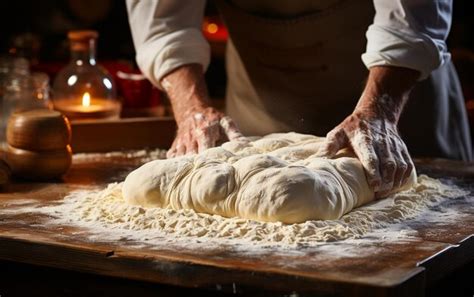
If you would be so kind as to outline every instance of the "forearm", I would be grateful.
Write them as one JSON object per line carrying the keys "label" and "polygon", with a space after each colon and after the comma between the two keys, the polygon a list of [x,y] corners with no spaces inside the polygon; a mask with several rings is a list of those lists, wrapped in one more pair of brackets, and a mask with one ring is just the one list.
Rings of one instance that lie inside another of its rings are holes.
{"label": "forearm", "polygon": [[210,106],[210,102],[204,77],[202,66],[198,64],[189,64],[178,68],[168,74],[162,79],[161,84],[165,90],[170,100],[178,126],[187,117],[192,113],[197,112],[205,108]]}
{"label": "forearm", "polygon": [[364,167],[367,177],[367,181],[378,197],[383,197],[407,182],[413,168],[413,164],[407,148],[397,131],[397,123],[404,105],[407,101],[410,91],[415,84],[420,74],[418,71],[390,66],[375,66],[370,68],[370,73],[363,93],[353,113],[327,134],[326,143],[318,150],[319,155],[329,157],[336,155],[339,150],[346,147],[351,147]]}
{"label": "forearm", "polygon": [[390,121],[397,123],[404,105],[408,101],[408,96],[411,90],[416,83],[419,76],[419,72],[411,69],[398,67],[386,66],[373,66],[370,70],[368,79],[363,93],[356,107],[356,111],[360,110],[386,117]]}

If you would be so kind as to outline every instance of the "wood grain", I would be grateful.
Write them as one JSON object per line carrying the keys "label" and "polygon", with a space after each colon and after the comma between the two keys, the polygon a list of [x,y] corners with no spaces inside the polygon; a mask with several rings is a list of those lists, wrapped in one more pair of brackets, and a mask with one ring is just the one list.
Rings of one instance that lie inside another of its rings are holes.
{"label": "wood grain", "polygon": [[[198,250],[177,245],[155,246],[129,241],[113,242],[105,238],[91,240],[86,230],[72,226],[51,226],[40,224],[46,217],[32,213],[18,213],[0,214],[0,259],[103,275],[192,288],[201,288],[233,293],[282,296],[297,292],[300,296],[321,294],[325,296],[423,296],[426,286],[431,286],[444,276],[473,259],[473,215],[461,221],[452,221],[434,226],[411,220],[406,226],[418,231],[418,236],[413,239],[368,242],[356,245],[343,242],[332,245],[360,251],[360,255],[335,255],[321,248],[303,250],[297,253],[284,253],[269,250],[262,253],[245,252],[230,245],[223,245],[215,248]],[[8,207],[10,203],[22,198],[47,204],[59,201],[71,190],[102,187],[107,183],[122,180],[129,171],[139,165],[138,160],[122,158],[107,158],[103,160],[75,162],[71,170],[60,183],[14,183],[9,186],[6,193],[0,193],[0,207]],[[424,161],[429,171],[447,177],[439,163],[457,167],[456,173],[459,183],[469,185],[473,180],[461,177],[464,171],[468,177],[472,164],[452,164],[446,161]],[[474,212],[473,205],[453,204],[449,206],[470,215]],[[425,172],[421,164],[418,171]]]}

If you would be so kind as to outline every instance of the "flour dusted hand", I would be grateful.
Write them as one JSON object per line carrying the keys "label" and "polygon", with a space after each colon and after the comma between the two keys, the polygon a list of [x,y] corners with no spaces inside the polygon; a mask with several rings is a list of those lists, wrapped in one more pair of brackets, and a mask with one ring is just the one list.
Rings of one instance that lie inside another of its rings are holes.
{"label": "flour dusted hand", "polygon": [[220,111],[213,107],[208,94],[203,74],[202,66],[198,64],[190,64],[179,67],[164,77],[161,83],[171,101],[177,126],[177,134],[171,148],[167,154],[167,158],[198,153],[229,140],[244,139],[233,120]]}
{"label": "flour dusted hand", "polygon": [[330,157],[334,156],[339,150],[347,147],[351,147],[363,165],[366,173],[369,184],[379,197],[384,197],[393,190],[398,188],[405,183],[410,176],[414,167],[412,160],[405,144],[398,134],[395,121],[389,118],[368,112],[357,110],[334,129],[327,134],[327,139],[325,143],[321,148],[318,155]]}
{"label": "flour dusted hand", "polygon": [[[280,221],[286,223],[297,223],[309,220],[336,219],[354,208],[374,200],[374,192],[369,188],[361,162],[348,152],[341,152],[332,159],[316,157],[317,153],[325,138],[293,133],[285,134],[272,134],[246,142],[237,140],[225,143],[220,147],[211,148],[197,155],[187,156],[164,160],[156,160],[146,164],[129,174],[123,185],[122,191],[124,198],[128,203],[150,207],[159,207],[177,209],[192,209],[197,212],[264,221]],[[414,184],[416,177],[414,171],[403,188],[407,188]]]}
{"label": "flour dusted hand", "polygon": [[375,191],[377,198],[382,198],[405,183],[412,174],[414,167],[407,148],[397,130],[397,125],[404,106],[408,100],[410,92],[417,81],[420,74],[418,71],[402,67],[388,66],[374,66],[369,69],[369,76],[364,90],[353,112],[335,128],[327,134],[327,141],[319,151],[319,155],[330,157],[334,155],[342,148],[352,148],[354,152],[362,163],[370,186]]}
{"label": "flour dusted hand", "polygon": [[194,154],[215,146],[221,143],[243,137],[235,124],[230,117],[226,116],[222,113],[211,107],[207,107],[197,111],[190,111],[184,116],[185,120],[182,120],[179,124],[177,135],[170,149],[167,154],[167,158],[189,154]]}

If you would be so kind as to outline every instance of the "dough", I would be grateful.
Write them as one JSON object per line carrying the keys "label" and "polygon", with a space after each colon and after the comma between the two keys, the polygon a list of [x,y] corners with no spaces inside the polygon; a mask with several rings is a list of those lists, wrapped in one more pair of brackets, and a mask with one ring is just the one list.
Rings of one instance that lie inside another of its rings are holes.
{"label": "dough", "polygon": [[[249,142],[236,141],[224,143],[221,147],[211,148],[197,155],[149,162],[129,174],[123,184],[122,193],[124,198],[128,203],[145,207],[156,207],[178,209],[192,209],[198,212],[270,222],[279,221],[286,223],[297,223],[309,220],[320,220],[337,219],[355,208],[374,200],[374,194],[368,186],[364,171],[359,160],[347,151],[340,151],[334,159],[327,159],[313,156],[325,138],[295,133],[277,133],[258,138],[251,138]],[[408,182],[400,190],[410,187],[417,181],[414,171]]]}

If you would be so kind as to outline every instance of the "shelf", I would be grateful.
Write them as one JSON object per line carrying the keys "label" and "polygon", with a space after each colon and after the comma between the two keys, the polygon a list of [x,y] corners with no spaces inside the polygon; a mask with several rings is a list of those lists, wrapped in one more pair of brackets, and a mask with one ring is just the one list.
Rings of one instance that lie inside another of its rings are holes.
{"label": "shelf", "polygon": [[176,125],[173,117],[158,117],[144,118],[128,118],[113,120],[94,120],[72,121],[72,147],[74,153],[87,152],[101,152],[136,149],[153,148],[170,148],[175,135]]}

